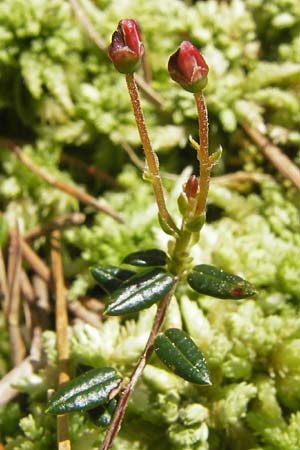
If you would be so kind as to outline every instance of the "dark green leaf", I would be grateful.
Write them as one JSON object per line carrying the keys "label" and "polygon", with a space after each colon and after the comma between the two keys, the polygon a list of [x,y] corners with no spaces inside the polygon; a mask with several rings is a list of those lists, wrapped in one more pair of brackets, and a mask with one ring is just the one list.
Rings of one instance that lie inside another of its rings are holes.
{"label": "dark green leaf", "polygon": [[111,300],[106,309],[105,314],[112,315],[121,315],[136,312],[149,307],[164,297],[172,288],[176,279],[170,274],[166,273],[163,269],[155,268],[146,271],[133,277],[123,286],[111,295],[110,300]]}
{"label": "dark green leaf", "polygon": [[226,272],[213,266],[202,264],[194,267],[192,271],[188,276],[188,282],[190,285],[196,292],[223,299],[240,299],[252,296],[256,293],[254,286],[239,276],[232,274]]}
{"label": "dark green leaf", "polygon": [[56,394],[49,400],[46,412],[52,414],[60,414],[75,411],[86,411],[100,405],[104,404],[108,399],[110,392],[119,385],[121,381],[121,377],[117,375],[115,369],[108,367],[102,367],[104,368],[93,369],[75,378],[60,388]]}
{"label": "dark green leaf", "polygon": [[208,369],[204,358],[201,352],[188,334],[179,329],[171,328],[164,333],[157,336],[154,343],[154,348],[156,353],[163,363],[179,376],[188,381],[198,384],[205,385],[211,385]]}
{"label": "dark green leaf", "polygon": [[135,274],[135,272],[128,270],[123,269],[115,266],[104,266],[98,265],[91,268],[91,272],[96,282],[100,285],[102,289],[109,293],[119,288],[122,283],[127,280]]}
{"label": "dark green leaf", "polygon": [[157,249],[148,249],[150,250],[138,251],[130,254],[125,257],[123,261],[125,263],[136,266],[162,266],[166,265],[167,261],[167,257],[166,253],[161,250]]}
{"label": "dark green leaf", "polygon": [[110,424],[111,420],[116,408],[117,404],[117,403],[116,399],[112,399],[112,400],[108,402],[108,404],[104,407],[102,412],[98,417],[96,421],[96,424],[99,426],[106,427]]}

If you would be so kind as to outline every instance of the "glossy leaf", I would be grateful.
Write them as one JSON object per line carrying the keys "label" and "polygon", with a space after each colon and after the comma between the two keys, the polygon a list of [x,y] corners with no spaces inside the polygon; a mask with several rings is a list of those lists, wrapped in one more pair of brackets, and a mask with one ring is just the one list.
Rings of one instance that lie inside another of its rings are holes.
{"label": "glossy leaf", "polygon": [[135,272],[128,270],[123,269],[115,266],[104,266],[98,265],[91,268],[91,272],[93,276],[96,281],[101,287],[105,291],[110,293],[119,288],[123,282],[127,280],[135,274]]}
{"label": "glossy leaf", "polygon": [[161,250],[157,249],[151,249],[149,250],[137,251],[126,256],[123,261],[125,263],[136,266],[162,266],[166,265],[167,261],[167,257],[166,253]]}
{"label": "glossy leaf", "polygon": [[252,296],[256,293],[254,286],[239,276],[226,272],[213,266],[203,264],[194,267],[192,272],[188,276],[188,282],[193,289],[199,293],[223,299],[240,299]]}
{"label": "glossy leaf", "polygon": [[202,385],[211,385],[208,369],[204,358],[201,352],[188,334],[179,329],[171,328],[164,333],[157,336],[154,343],[154,350],[164,364],[175,373],[184,379],[191,382]]}
{"label": "glossy leaf", "polygon": [[176,279],[170,274],[166,273],[163,269],[155,268],[146,271],[131,278],[128,282],[115,292],[113,292],[110,298],[110,302],[106,309],[105,314],[112,315],[121,315],[136,312],[149,307],[163,298],[172,288]]}
{"label": "glossy leaf", "polygon": [[52,414],[59,414],[76,411],[86,411],[103,404],[108,400],[110,392],[120,384],[121,378],[112,367],[104,367],[103,368],[93,369],[75,378],[60,388],[56,394],[49,400],[46,412]]}

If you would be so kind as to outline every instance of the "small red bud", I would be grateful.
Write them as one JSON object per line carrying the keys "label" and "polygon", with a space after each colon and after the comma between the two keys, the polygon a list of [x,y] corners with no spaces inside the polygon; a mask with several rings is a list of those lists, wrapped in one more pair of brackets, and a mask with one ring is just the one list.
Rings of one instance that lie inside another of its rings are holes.
{"label": "small red bud", "polygon": [[185,185],[184,190],[185,193],[188,199],[196,197],[198,189],[198,180],[196,176],[195,175],[191,175],[188,179]]}
{"label": "small red bud", "polygon": [[108,54],[116,69],[120,72],[125,74],[132,73],[137,69],[141,61],[144,51],[144,46],[141,40],[140,32],[137,23],[132,19],[124,19],[119,22],[117,30],[112,34],[112,42],[108,48]]}
{"label": "small red bud", "polygon": [[183,41],[177,51],[169,58],[168,68],[171,78],[178,83],[185,89],[194,93],[201,91],[207,85],[207,77],[209,69],[203,57],[196,47],[190,41]]}

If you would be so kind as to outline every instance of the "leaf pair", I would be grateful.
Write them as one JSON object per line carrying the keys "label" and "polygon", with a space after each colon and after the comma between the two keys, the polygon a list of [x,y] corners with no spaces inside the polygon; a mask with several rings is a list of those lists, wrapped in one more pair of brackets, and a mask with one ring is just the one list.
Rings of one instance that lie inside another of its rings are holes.
{"label": "leaf pair", "polygon": [[167,256],[163,251],[156,249],[141,251],[130,254],[124,260],[125,263],[137,266],[151,266],[153,267],[138,274],[131,271],[113,266],[96,266],[91,269],[92,274],[101,287],[110,293],[109,302],[104,314],[113,315],[113,316],[134,313],[147,308],[159,301],[170,291],[176,282],[176,278],[160,267],[154,267],[152,266],[162,266],[166,264],[167,260]]}
{"label": "leaf pair", "polygon": [[[75,378],[60,388],[57,392],[49,401],[46,413],[53,414],[61,414],[79,411],[88,411],[100,406],[104,406],[97,421],[99,425],[107,426],[116,406],[116,399],[110,399],[112,391],[120,385],[122,379],[112,367],[104,367],[103,368],[93,369]],[[167,367],[187,381],[201,385],[211,385],[207,365],[201,352],[189,336],[184,332],[178,329],[173,328],[157,336],[154,343],[154,349],[157,355]]]}

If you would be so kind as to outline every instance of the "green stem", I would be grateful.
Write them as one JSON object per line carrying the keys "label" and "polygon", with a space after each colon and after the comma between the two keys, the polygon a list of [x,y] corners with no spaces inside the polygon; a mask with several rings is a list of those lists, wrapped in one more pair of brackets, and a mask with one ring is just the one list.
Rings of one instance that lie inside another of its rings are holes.
{"label": "green stem", "polygon": [[171,262],[169,266],[169,269],[172,274],[176,275],[180,278],[185,269],[186,264],[188,259],[188,252],[191,240],[192,233],[184,229],[184,225],[185,225],[184,221],[183,221],[179,236],[176,238],[174,248],[171,257]]}
{"label": "green stem", "polygon": [[129,93],[137,126],[144,151],[147,163],[151,177],[151,181],[155,196],[161,218],[168,224],[170,228],[176,232],[178,231],[175,223],[168,211],[166,206],[162,184],[159,169],[159,162],[157,156],[153,150],[149,137],[145,123],[140,101],[139,95],[135,81],[134,74],[126,74],[126,80]]}
{"label": "green stem", "polygon": [[197,152],[197,156],[200,166],[200,191],[198,195],[195,216],[198,216],[205,213],[206,206],[209,188],[210,179],[211,165],[209,157],[208,142],[208,118],[207,109],[204,97],[201,91],[198,93],[194,94],[196,104],[198,113],[199,129],[199,136],[200,144],[199,149]]}

